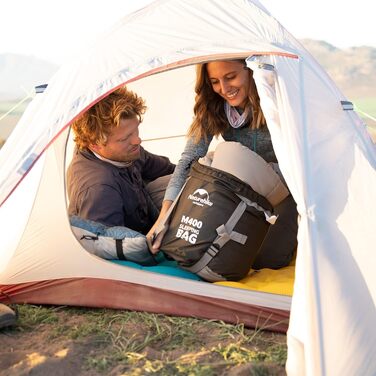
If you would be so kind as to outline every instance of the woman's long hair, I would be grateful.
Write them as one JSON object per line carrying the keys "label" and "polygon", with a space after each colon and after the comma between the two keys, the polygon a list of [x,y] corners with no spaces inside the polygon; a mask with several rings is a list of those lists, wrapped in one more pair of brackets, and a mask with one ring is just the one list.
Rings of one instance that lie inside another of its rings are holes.
{"label": "woman's long hair", "polygon": [[[229,125],[224,108],[224,99],[218,94],[214,92],[212,85],[207,72],[207,63],[197,65],[195,90],[196,94],[195,98],[194,113],[195,116],[188,132],[188,136],[193,136],[196,142],[211,135],[216,136],[221,135]],[[248,97],[249,100],[246,106],[249,110],[249,126],[253,129],[261,128],[267,124],[260,106],[260,101],[253,76],[253,71],[248,68],[250,81]],[[247,70],[244,60],[233,60],[244,65]]]}

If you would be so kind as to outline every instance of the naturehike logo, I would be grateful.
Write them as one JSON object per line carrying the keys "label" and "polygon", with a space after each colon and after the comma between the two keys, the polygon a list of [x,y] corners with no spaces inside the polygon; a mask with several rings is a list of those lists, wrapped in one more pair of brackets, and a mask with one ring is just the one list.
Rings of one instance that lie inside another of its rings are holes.
{"label": "naturehike logo", "polygon": [[194,202],[192,203],[200,206],[208,205],[206,206],[211,206],[214,204],[210,200],[208,192],[204,189],[197,189],[194,193],[189,195],[188,198]]}

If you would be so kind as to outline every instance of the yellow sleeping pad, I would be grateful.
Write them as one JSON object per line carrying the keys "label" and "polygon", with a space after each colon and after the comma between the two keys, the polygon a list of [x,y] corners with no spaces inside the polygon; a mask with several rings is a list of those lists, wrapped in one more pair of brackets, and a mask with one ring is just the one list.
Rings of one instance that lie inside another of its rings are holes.
{"label": "yellow sleeping pad", "polygon": [[226,286],[271,293],[292,296],[295,273],[295,265],[289,265],[289,266],[276,270],[269,269],[253,270],[248,274],[248,276],[237,282],[228,281],[222,282],[215,282],[216,284]]}

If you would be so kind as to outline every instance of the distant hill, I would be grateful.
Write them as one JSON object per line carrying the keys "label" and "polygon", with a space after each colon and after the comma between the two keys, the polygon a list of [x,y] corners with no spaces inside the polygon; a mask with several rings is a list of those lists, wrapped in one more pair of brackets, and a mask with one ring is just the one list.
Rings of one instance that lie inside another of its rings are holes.
{"label": "distant hill", "polygon": [[348,98],[354,100],[360,98],[367,98],[371,97],[376,98],[376,48],[367,46],[346,48],[347,49],[340,49],[324,41],[320,41],[304,39],[300,41],[304,46],[316,59],[325,69],[338,86]]}
{"label": "distant hill", "polygon": [[35,86],[46,83],[57,70],[58,66],[54,64],[38,58],[31,56],[12,54],[0,54],[0,101],[7,101],[19,99],[25,97],[25,90],[28,91],[32,90]]}

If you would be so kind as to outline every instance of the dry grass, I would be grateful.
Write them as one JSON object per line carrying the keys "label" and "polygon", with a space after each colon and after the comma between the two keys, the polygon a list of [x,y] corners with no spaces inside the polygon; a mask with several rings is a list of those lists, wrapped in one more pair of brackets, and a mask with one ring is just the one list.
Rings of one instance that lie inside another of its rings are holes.
{"label": "dry grass", "polygon": [[18,305],[19,317],[17,326],[0,332],[1,349],[0,354],[0,375],[19,375],[27,374],[50,375],[52,368],[55,376],[71,374],[78,375],[250,375],[283,375],[287,352],[284,335],[245,328],[242,324],[232,325],[220,321],[178,317],[121,310],[95,309]]}

